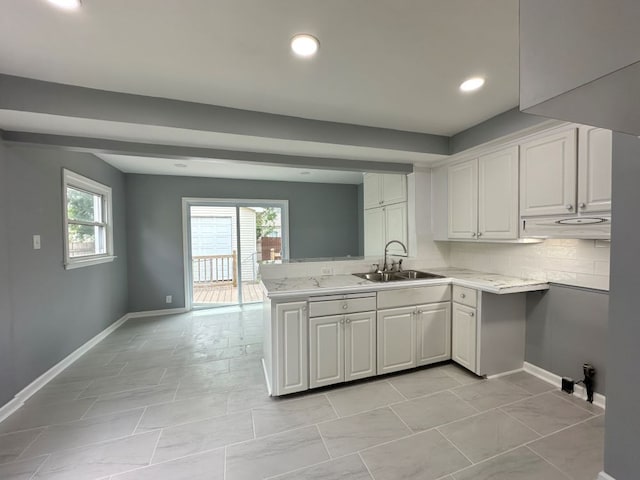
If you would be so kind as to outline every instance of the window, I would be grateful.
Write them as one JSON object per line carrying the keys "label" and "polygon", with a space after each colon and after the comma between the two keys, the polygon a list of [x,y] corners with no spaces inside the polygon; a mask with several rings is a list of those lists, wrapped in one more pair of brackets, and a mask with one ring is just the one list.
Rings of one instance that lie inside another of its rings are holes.
{"label": "window", "polygon": [[64,229],[64,260],[65,268],[69,269],[113,261],[112,216],[112,193],[111,188],[63,168],[63,207]]}

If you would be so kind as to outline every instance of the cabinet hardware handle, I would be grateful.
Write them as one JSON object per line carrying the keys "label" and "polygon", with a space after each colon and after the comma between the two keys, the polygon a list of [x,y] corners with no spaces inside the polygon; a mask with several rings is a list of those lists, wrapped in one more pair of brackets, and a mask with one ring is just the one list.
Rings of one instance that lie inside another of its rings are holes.
{"label": "cabinet hardware handle", "polygon": [[466,294],[462,293],[461,292],[460,297],[464,299],[465,297],[466,299]]}
{"label": "cabinet hardware handle", "polygon": [[476,233],[474,231],[471,235],[472,237],[476,237]]}
{"label": "cabinet hardware handle", "polygon": [[477,235],[478,237],[482,236],[482,232],[478,232]]}
{"label": "cabinet hardware handle", "polygon": [[340,320],[340,324],[344,324],[345,323],[345,319],[344,318]]}
{"label": "cabinet hardware handle", "polygon": [[579,206],[581,209],[585,209],[586,208],[586,204],[584,203],[580,203]]}
{"label": "cabinet hardware handle", "polygon": [[474,315],[474,312],[471,312],[469,313],[470,317],[474,317],[475,313]]}
{"label": "cabinet hardware handle", "polygon": [[346,319],[346,323],[349,324],[351,323],[351,319]]}
{"label": "cabinet hardware handle", "polygon": [[342,308],[345,309],[349,308],[347,307],[349,306],[345,303],[346,304],[343,304]]}
{"label": "cabinet hardware handle", "polygon": [[566,209],[570,211],[573,210],[573,206],[572,204],[568,204],[567,206],[566,204]]}
{"label": "cabinet hardware handle", "polygon": [[307,308],[305,305],[303,308],[302,306],[302,311],[306,311],[307,309]]}

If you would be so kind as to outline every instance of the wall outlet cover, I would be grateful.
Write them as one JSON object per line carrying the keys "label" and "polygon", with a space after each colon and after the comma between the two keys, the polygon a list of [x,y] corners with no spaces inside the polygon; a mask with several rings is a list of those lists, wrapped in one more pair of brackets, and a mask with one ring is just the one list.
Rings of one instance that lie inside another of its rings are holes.
{"label": "wall outlet cover", "polygon": [[168,304],[172,303],[172,295],[167,295],[166,298],[166,303]]}

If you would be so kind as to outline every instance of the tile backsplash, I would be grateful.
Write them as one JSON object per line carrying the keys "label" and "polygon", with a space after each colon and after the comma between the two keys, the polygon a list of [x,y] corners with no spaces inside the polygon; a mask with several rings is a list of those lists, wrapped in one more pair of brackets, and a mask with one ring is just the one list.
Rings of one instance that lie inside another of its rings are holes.
{"label": "tile backsplash", "polygon": [[609,273],[610,243],[606,241],[593,240],[552,239],[536,244],[503,244],[450,242],[449,261],[451,266],[475,270],[591,288],[609,290]]}

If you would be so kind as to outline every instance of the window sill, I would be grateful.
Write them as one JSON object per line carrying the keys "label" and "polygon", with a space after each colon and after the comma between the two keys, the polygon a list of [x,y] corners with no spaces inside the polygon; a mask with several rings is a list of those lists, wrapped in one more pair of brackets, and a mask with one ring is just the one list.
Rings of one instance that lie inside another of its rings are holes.
{"label": "window sill", "polygon": [[106,263],[112,262],[118,257],[114,256],[101,256],[101,257],[85,259],[82,260],[78,259],[64,265],[65,269],[68,270],[80,268],[88,266]]}

